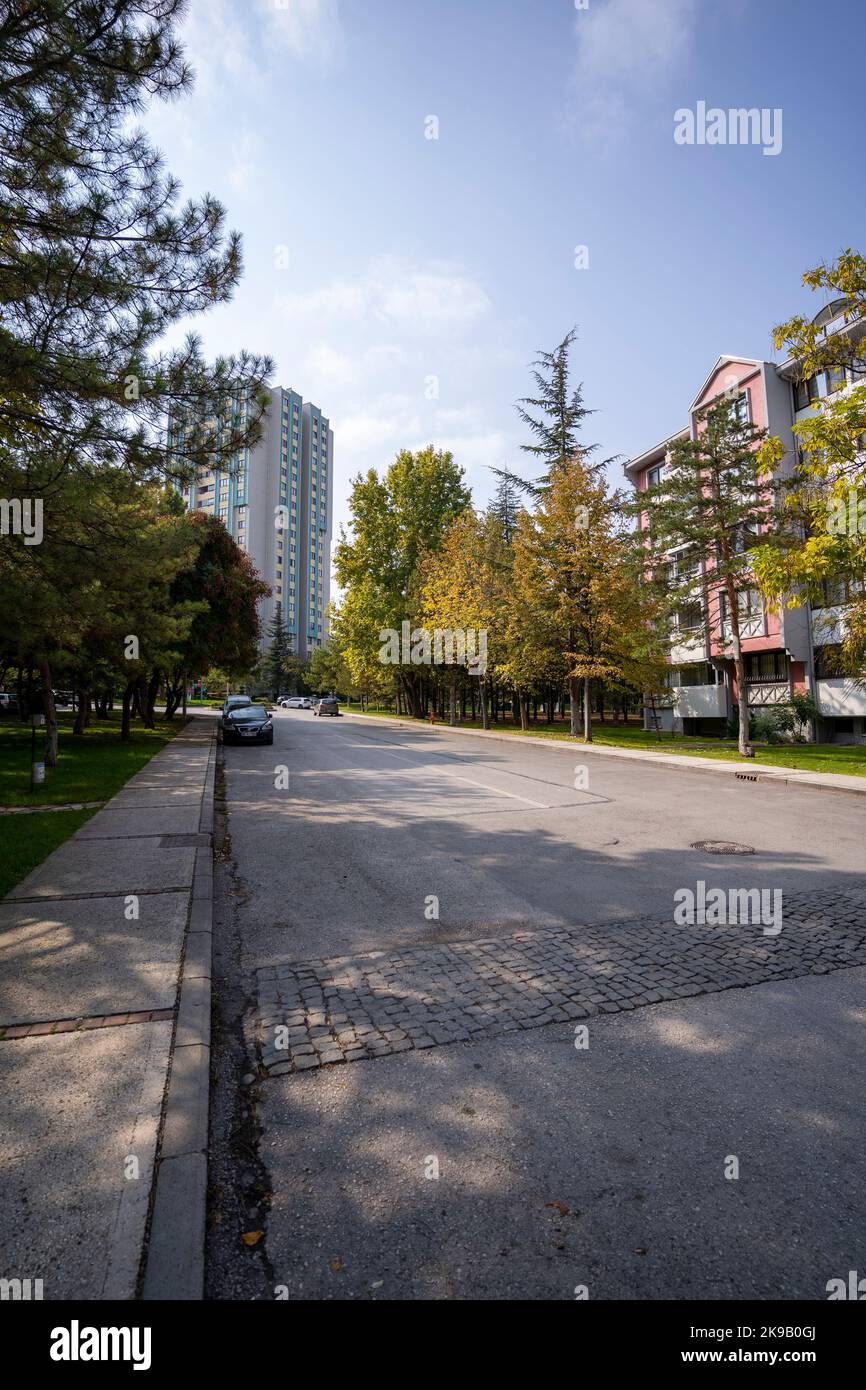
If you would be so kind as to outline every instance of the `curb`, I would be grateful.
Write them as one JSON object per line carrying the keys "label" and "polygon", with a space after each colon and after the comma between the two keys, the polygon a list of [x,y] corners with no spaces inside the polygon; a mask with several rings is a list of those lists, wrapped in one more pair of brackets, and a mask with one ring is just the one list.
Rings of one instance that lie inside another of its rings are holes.
{"label": "curb", "polygon": [[[866,797],[866,778],[846,777],[846,785],[837,785],[826,778],[843,778],[846,774],[821,774],[746,762],[742,764],[688,755],[660,754],[642,750],[613,748],[600,745],[572,743],[557,739],[541,739],[516,733],[503,734],[492,730],[453,728],[446,724],[433,726],[409,719],[386,718],[343,711],[345,717],[384,727],[408,728],[415,732],[435,736],[440,734],[461,735],[503,742],[546,747],[584,755],[626,760],[694,773],[713,772],[720,775],[733,776],[735,780],[767,784],[781,787]],[[855,781],[862,782],[862,786],[849,785]]]}
{"label": "curb", "polygon": [[193,882],[162,1131],[142,1293],[143,1300],[199,1301],[203,1299],[209,1110],[213,886],[213,857],[214,791],[216,767],[216,728],[212,732],[198,831],[207,843],[196,849]]}

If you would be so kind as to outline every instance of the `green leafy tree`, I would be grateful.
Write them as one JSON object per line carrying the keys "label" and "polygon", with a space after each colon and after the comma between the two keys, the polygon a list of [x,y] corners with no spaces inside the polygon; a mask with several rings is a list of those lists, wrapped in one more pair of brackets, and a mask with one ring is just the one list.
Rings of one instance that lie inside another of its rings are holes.
{"label": "green leafy tree", "polygon": [[[428,447],[418,452],[400,451],[382,479],[372,470],[354,479],[350,498],[351,534],[343,533],[335,549],[335,573],[345,594],[335,619],[335,629],[354,680],[362,684],[372,682],[375,665],[381,665],[382,630],[400,631],[405,619],[413,629],[420,624],[422,564],[427,554],[437,550],[450,523],[469,503],[469,493],[463,482],[463,472],[449,452]],[[401,662],[390,667],[390,673],[415,716],[422,716],[422,680],[418,665]]]}
{"label": "green leafy tree", "polygon": [[[823,608],[827,591],[840,595],[847,606],[840,664],[845,673],[861,679],[866,668],[866,338],[861,331],[866,315],[866,258],[849,248],[833,261],[818,266],[803,276],[804,285],[827,294],[838,311],[828,324],[794,316],[774,329],[774,342],[797,366],[801,382],[818,380],[834,389],[815,397],[813,411],[794,425],[799,453],[789,481],[780,496],[778,524],[755,558],[755,576],[769,601],[795,607],[808,600]],[[785,446],[778,437],[767,438],[760,452],[760,465],[768,477],[785,458]]]}
{"label": "green leafy tree", "polygon": [[635,682],[643,674],[638,658],[646,636],[649,616],[618,496],[609,494],[604,481],[577,456],[556,470],[532,512],[522,513],[514,543],[514,566],[508,629],[510,655],[508,668],[523,700],[539,681],[565,677],[570,693],[572,736],[581,736],[580,707],[583,694],[583,739],[592,742],[591,689],[593,680]]}
{"label": "green leafy tree", "polygon": [[753,756],[748,740],[749,719],[742,637],[745,616],[756,590],[755,549],[763,543],[774,513],[774,496],[756,469],[757,450],[765,435],[741,415],[735,400],[726,398],[699,413],[696,438],[678,438],[671,446],[668,466],[657,485],[638,495],[633,506],[645,519],[655,591],[662,610],[678,631],[686,631],[688,642],[699,646],[698,657],[715,645],[732,658],[736,675],[739,709],[739,752],[743,757]]}

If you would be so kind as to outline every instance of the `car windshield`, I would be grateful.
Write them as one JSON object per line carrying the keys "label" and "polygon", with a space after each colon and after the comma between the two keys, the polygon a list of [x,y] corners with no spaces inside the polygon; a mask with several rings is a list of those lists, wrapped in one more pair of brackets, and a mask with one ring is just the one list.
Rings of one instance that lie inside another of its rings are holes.
{"label": "car windshield", "polygon": [[237,721],[264,722],[267,718],[267,711],[263,706],[257,705],[250,705],[234,709],[229,714],[230,718]]}

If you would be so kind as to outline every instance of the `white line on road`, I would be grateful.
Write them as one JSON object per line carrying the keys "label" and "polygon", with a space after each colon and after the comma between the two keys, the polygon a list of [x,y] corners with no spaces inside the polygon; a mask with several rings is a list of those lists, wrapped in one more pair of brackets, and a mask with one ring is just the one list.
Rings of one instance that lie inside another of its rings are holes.
{"label": "white line on road", "polygon": [[[511,792],[479,782],[449,771],[443,768],[419,765],[404,755],[398,754],[384,749],[377,745],[377,751],[409,763],[416,772],[436,773],[451,778],[487,791],[495,795],[517,800],[531,806],[541,809],[555,809],[551,804],[539,802]],[[336,738],[345,743],[352,743],[348,737],[336,735]]]}

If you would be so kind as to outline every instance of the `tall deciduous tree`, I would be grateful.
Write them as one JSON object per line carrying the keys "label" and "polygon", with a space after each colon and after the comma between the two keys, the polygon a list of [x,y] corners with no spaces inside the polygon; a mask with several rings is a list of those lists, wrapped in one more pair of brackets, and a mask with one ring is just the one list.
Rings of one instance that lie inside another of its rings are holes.
{"label": "tall deciduous tree", "polygon": [[[335,549],[335,573],[345,592],[335,626],[354,679],[370,674],[382,646],[381,630],[401,631],[404,620],[414,629],[420,619],[421,559],[438,549],[451,522],[469,503],[469,494],[463,482],[463,470],[454,462],[452,454],[429,446],[417,453],[401,450],[382,479],[372,470],[354,479],[350,498],[351,534],[343,533]],[[418,665],[402,662],[392,668],[399,688],[416,717],[422,714],[421,677]]]}
{"label": "tall deciduous tree", "polygon": [[532,511],[521,515],[514,544],[514,572],[509,629],[514,677],[524,688],[542,677],[555,680],[558,666],[567,679],[570,693],[572,736],[580,736],[580,704],[583,695],[583,738],[591,742],[591,681],[632,681],[639,677],[639,654],[646,631],[647,615],[633,558],[633,548],[617,496],[608,494],[605,482],[577,456],[553,472],[550,483]]}

